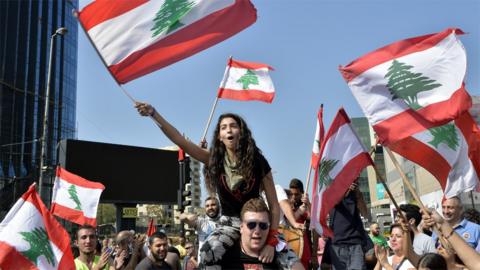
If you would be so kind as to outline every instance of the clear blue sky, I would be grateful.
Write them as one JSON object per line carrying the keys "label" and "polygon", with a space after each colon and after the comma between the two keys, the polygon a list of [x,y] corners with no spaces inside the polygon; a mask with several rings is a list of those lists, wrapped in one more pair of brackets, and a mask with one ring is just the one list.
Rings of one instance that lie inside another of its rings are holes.
{"label": "clear blue sky", "polygon": [[[480,29],[480,1],[476,0],[313,0],[252,0],[258,11],[258,21],[239,34],[196,55],[129,83],[124,86],[135,98],[153,104],[160,113],[193,141],[198,142],[201,136],[217,91],[229,55],[240,60],[267,63],[276,69],[271,75],[276,89],[276,96],[272,104],[220,100],[213,121],[223,112],[234,112],[243,116],[249,125],[256,141],[271,165],[275,182],[286,186],[292,177],[306,179],[314,135],[316,113],[321,103],[325,104],[325,123],[327,128],[340,105],[345,108],[350,117],[363,117],[362,113],[338,70],[338,65],[344,65],[368,52],[398,40],[441,31],[449,27],[458,27],[469,34],[460,37],[468,54],[468,72],[466,78],[466,87],[472,95],[480,95],[479,85]],[[105,68],[83,32],[79,30],[77,109],[78,139],[157,148],[172,144],[150,119],[139,116],[131,103],[118,87]],[[80,0],[80,8],[89,2]],[[206,139],[211,139],[211,129]]]}

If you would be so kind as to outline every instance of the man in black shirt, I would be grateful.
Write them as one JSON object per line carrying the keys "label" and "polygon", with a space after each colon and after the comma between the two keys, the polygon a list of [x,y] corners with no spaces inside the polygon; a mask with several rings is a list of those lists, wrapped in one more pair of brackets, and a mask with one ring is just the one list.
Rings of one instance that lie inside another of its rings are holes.
{"label": "man in black shirt", "polygon": [[365,252],[374,246],[364,229],[360,214],[368,218],[368,211],[365,202],[356,182],[354,182],[347,191],[343,199],[331,210],[330,215],[331,226],[334,236],[332,240],[332,244],[328,250],[331,261],[334,270],[360,270],[365,269]]}
{"label": "man in black shirt", "polygon": [[150,251],[148,256],[146,257],[136,266],[135,270],[172,270],[171,266],[164,261],[167,255],[168,246],[168,242],[167,237],[163,232],[156,232],[148,238],[149,244],[149,249]]}
{"label": "man in black shirt", "polygon": [[[275,253],[274,260],[270,263],[262,263],[258,258],[262,249],[266,244],[267,239],[270,227],[270,217],[268,208],[263,200],[259,198],[255,198],[246,202],[242,208],[240,216],[241,220],[240,231],[241,237],[239,242],[234,243],[233,247],[229,249],[222,259],[221,264],[223,270],[228,270],[233,269],[238,270],[242,269],[247,270],[257,270],[280,269],[277,262],[278,253]],[[296,262],[292,267],[292,269],[304,269],[300,262]]]}

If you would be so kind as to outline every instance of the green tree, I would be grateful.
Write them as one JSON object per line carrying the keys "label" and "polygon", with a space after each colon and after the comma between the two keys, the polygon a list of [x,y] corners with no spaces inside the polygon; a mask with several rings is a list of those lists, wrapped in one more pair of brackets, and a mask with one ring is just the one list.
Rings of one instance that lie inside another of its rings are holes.
{"label": "green tree", "polygon": [[431,79],[419,73],[414,73],[409,70],[414,67],[393,59],[392,63],[384,77],[389,79],[387,86],[392,96],[392,100],[399,98],[404,100],[412,109],[417,110],[422,107],[418,104],[418,99],[417,97],[418,93],[425,91],[429,91],[442,85],[434,82],[436,81]]}
{"label": "green tree", "polygon": [[24,240],[28,242],[30,246],[30,250],[20,252],[37,266],[37,261],[40,256],[44,255],[47,261],[50,265],[55,266],[55,257],[49,240],[48,235],[44,228],[39,227],[34,229],[30,232],[20,232]]}
{"label": "green tree", "polygon": [[152,38],[162,33],[166,32],[167,34],[177,29],[183,25],[180,21],[193,7],[196,4],[192,1],[186,0],[165,0],[160,9],[156,14],[156,16],[154,19],[155,24],[151,30],[153,31]]}
{"label": "green tree", "polygon": [[335,167],[339,160],[330,160],[323,158],[320,162],[319,166],[318,177],[318,186],[321,190],[324,186],[327,187],[330,185],[333,180],[329,174],[331,170]]}
{"label": "green tree", "polygon": [[81,203],[77,193],[76,186],[72,184],[69,188],[68,190],[69,196],[70,194],[70,199],[72,199],[76,204],[76,205],[75,209],[80,210],[82,210]]}
{"label": "green tree", "polygon": [[446,125],[430,128],[429,131],[434,138],[429,142],[428,143],[434,146],[434,147],[438,149],[438,145],[442,143],[443,143],[453,150],[456,151],[459,145],[459,138],[454,124],[446,124]]}
{"label": "green tree", "polygon": [[252,70],[248,69],[246,73],[235,82],[242,83],[242,88],[245,89],[249,89],[249,85],[251,84],[256,85],[260,84],[258,82],[258,78],[257,76]]}

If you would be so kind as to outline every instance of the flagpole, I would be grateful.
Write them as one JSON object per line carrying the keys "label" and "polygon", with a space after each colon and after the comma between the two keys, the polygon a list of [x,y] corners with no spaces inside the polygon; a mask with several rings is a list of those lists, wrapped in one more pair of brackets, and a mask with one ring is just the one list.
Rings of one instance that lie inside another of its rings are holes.
{"label": "flagpole", "polygon": [[[428,213],[428,210],[423,203],[415,190],[409,181],[403,170],[395,157],[389,148],[385,147],[384,147],[395,167],[399,173],[402,179],[404,184],[409,190],[414,198],[418,203],[420,207],[424,212]],[[438,236],[441,243],[444,248],[451,251],[453,250],[447,240],[443,238],[443,234],[438,231],[437,227],[433,226],[433,230],[437,235]],[[405,217],[404,220],[406,221]]]}
{"label": "flagpole", "polygon": [[[310,182],[311,173],[312,169],[312,165],[310,163],[309,165],[309,169],[307,174],[307,178],[305,194],[309,194],[308,193]],[[319,155],[321,155],[320,150],[322,142],[323,144],[323,139],[325,138],[319,138]],[[323,103],[321,103],[320,108],[320,109],[322,113],[322,127],[323,125]],[[320,110],[317,116],[317,122],[320,114]],[[313,199],[313,195],[312,193],[312,197]],[[319,136],[322,137],[323,135]],[[319,166],[319,164],[316,165]],[[315,136],[316,138],[316,133]],[[319,128],[320,129],[320,125]],[[320,132],[320,130],[318,131]]]}
{"label": "flagpole", "polygon": [[[402,219],[406,221],[407,220],[403,213],[400,209],[398,204],[397,203],[388,186],[386,183],[385,179],[383,177],[379,172],[377,167],[374,162],[372,167],[373,167],[378,179],[379,179],[381,183],[384,187],[390,199],[394,205],[397,210],[397,212],[401,215]],[[376,146],[372,146],[372,148],[369,154],[370,154],[370,156],[375,153]]]}
{"label": "flagpole", "polygon": [[310,165],[309,167],[308,174],[307,173],[307,178],[306,187],[305,194],[308,194],[310,182],[311,174],[312,169]]}
{"label": "flagpole", "polygon": [[200,142],[204,142],[206,139],[206,135],[208,130],[211,123],[212,118],[217,104],[219,99],[217,94],[217,96],[216,97],[210,113],[207,123],[202,136]]}
{"label": "flagpole", "polygon": [[[202,143],[206,140],[206,136],[215,110],[219,99],[218,94],[218,92],[216,97],[209,116],[207,123],[200,141]],[[220,88],[224,88],[224,87],[226,83],[226,79],[230,70],[230,66],[228,64],[229,63],[231,62],[232,58],[231,54],[227,63],[227,66],[228,66],[225,70],[222,82],[221,83]]]}

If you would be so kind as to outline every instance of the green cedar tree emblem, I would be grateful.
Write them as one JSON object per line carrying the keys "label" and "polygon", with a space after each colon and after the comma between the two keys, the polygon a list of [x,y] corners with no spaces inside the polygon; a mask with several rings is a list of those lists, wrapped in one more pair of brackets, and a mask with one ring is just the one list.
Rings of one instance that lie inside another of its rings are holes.
{"label": "green cedar tree emblem", "polygon": [[165,0],[160,9],[156,14],[154,21],[155,23],[151,30],[153,31],[152,37],[156,37],[158,35],[165,32],[167,34],[183,26],[183,25],[180,21],[193,7],[196,4],[192,1],[186,0]]}
{"label": "green cedar tree emblem", "polygon": [[443,143],[453,150],[456,151],[459,145],[459,140],[455,125],[453,124],[446,124],[446,125],[430,128],[429,131],[433,137],[432,141],[428,142],[428,143],[432,145],[436,148],[438,149],[438,145],[442,143]]}
{"label": "green cedar tree emblem", "polygon": [[[426,91],[430,91],[442,85],[433,80],[419,73],[414,73],[409,70],[414,67],[393,59],[392,63],[384,77],[388,79],[387,87],[392,95],[392,100],[399,98],[405,101],[409,107],[417,111],[423,107],[418,104],[418,93]],[[459,140],[456,131],[455,126],[451,124],[446,125],[429,129],[430,133],[434,137],[432,141],[427,142],[437,148],[440,143],[443,143],[455,151],[459,144]]]}
{"label": "green cedar tree emblem", "polygon": [[68,190],[69,196],[70,194],[70,199],[71,199],[75,202],[76,206],[75,209],[80,210],[82,210],[81,203],[77,193],[76,186],[72,184],[69,188]]}
{"label": "green cedar tree emblem", "polygon": [[418,99],[417,97],[418,93],[432,90],[442,85],[434,82],[436,81],[431,79],[419,73],[414,73],[409,70],[413,68],[413,66],[394,60],[393,61],[386,74],[384,77],[389,79],[387,86],[392,96],[392,100],[399,98],[404,100],[412,109],[417,110],[422,107],[418,104]]}
{"label": "green cedar tree emblem", "polygon": [[252,70],[249,69],[248,68],[246,73],[235,82],[242,83],[242,87],[244,90],[249,89],[249,85],[251,84],[254,85],[258,85],[258,78],[257,76]]}
{"label": "green cedar tree emblem", "polygon": [[30,246],[30,250],[20,252],[37,266],[37,261],[40,256],[44,255],[47,261],[50,265],[55,266],[55,258],[47,233],[44,228],[41,227],[33,229],[31,232],[20,232],[24,240],[28,242]]}
{"label": "green cedar tree emblem", "polygon": [[323,158],[320,162],[319,166],[318,177],[318,185],[319,189],[321,189],[325,186],[329,186],[333,180],[329,175],[330,171],[334,168],[339,161],[337,160],[330,160]]}

